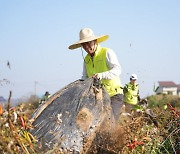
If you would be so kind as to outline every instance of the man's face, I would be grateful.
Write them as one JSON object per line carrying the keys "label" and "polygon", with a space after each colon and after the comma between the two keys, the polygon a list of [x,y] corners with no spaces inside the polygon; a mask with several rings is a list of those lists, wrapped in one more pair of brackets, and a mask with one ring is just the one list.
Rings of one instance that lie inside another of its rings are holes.
{"label": "man's face", "polygon": [[131,79],[130,81],[132,82],[130,83],[134,85],[136,82],[136,78],[135,80]]}
{"label": "man's face", "polygon": [[92,40],[94,41],[86,42],[81,44],[83,48],[88,54],[93,55],[94,55],[96,47],[96,40]]}

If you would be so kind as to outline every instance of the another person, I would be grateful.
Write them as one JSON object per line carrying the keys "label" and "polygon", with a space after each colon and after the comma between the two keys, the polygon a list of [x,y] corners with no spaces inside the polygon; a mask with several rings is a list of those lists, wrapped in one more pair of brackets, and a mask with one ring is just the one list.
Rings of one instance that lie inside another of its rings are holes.
{"label": "another person", "polygon": [[135,109],[136,105],[138,105],[139,100],[140,102],[139,91],[139,85],[137,83],[137,79],[138,79],[136,74],[132,74],[130,77],[130,82],[125,85],[123,89],[124,96],[125,108],[125,112],[130,113],[131,113],[132,110]]}
{"label": "another person", "polygon": [[79,48],[84,49],[87,53],[86,57],[84,58],[83,73],[82,79],[85,79],[91,77],[96,78],[101,80],[107,91],[111,99],[111,104],[114,116],[117,122],[120,114],[120,110],[123,104],[123,92],[121,82],[119,77],[121,73],[121,68],[117,58],[116,55],[113,50],[108,48],[102,47],[98,44],[108,39],[108,35],[95,36],[91,28],[85,28],[80,31],[79,36],[80,34],[80,40],[77,42],[69,46],[69,49],[73,50],[74,49]]}
{"label": "another person", "polygon": [[44,95],[40,100],[40,104],[42,104],[46,101],[47,101],[50,96],[50,94],[47,90]]}

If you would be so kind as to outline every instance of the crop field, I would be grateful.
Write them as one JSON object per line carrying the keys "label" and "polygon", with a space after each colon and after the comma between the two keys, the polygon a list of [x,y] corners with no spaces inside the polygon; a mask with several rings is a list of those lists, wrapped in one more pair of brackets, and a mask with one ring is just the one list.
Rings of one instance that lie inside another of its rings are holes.
{"label": "crop field", "polygon": [[[142,111],[130,116],[120,116],[119,123],[116,127],[110,130],[108,126],[104,125],[101,126],[100,131],[97,132],[95,137],[87,153],[92,154],[92,153],[123,154],[129,154],[127,153],[135,154],[142,153],[147,154],[151,153],[152,154],[173,154],[180,153],[180,106],[179,108],[180,103],[179,98],[170,97],[164,96],[152,96],[148,98],[147,97],[149,105],[155,116],[153,118],[147,115]],[[13,153],[26,154],[31,153],[41,153],[41,146],[37,144],[36,137],[31,135],[28,130],[32,127],[28,120],[32,114],[34,110],[38,107],[38,97],[32,96],[25,102],[20,102],[19,106],[13,107],[11,105],[11,98],[10,96],[5,108],[0,111],[0,153],[6,154]],[[45,153],[61,153],[56,146],[54,148]],[[166,109],[163,105],[167,105]]]}

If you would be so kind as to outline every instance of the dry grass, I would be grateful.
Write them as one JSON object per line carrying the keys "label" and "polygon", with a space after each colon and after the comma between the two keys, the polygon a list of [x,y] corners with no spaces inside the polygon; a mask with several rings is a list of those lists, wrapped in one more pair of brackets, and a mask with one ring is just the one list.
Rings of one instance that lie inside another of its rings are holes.
{"label": "dry grass", "polygon": [[[157,107],[152,108],[157,118],[153,119],[143,113],[130,117],[121,117],[120,123],[113,129],[106,131],[108,126],[102,126],[101,131],[96,133],[96,137],[93,141],[91,146],[87,153],[117,154],[119,153],[124,154],[133,153],[131,154],[144,153],[161,153],[165,154],[172,153],[180,153],[180,125],[180,117],[179,108],[177,108],[169,105],[166,110]],[[21,104],[14,109],[11,109],[10,104],[10,96],[7,107],[7,108],[0,117],[0,153],[20,153],[41,153],[35,139],[28,133],[28,128],[31,127],[28,123],[28,119],[30,115],[34,110],[37,104],[32,101],[34,103],[29,102],[25,104]],[[60,153],[57,148],[56,148],[46,153]],[[15,119],[14,112],[18,113],[17,114],[17,119]],[[154,121],[158,122],[158,127],[154,122]]]}

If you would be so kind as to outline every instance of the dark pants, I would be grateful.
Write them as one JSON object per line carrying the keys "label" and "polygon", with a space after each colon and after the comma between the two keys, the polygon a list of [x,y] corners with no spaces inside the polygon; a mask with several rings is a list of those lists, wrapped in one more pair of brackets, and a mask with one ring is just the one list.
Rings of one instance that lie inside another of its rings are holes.
{"label": "dark pants", "polygon": [[134,109],[136,105],[132,105],[132,104],[125,103],[125,111],[126,113],[130,113],[131,114],[133,109]]}
{"label": "dark pants", "polygon": [[118,94],[111,97],[111,105],[114,116],[116,122],[118,122],[121,111],[121,109],[124,104],[123,99],[123,95],[122,94]]}

